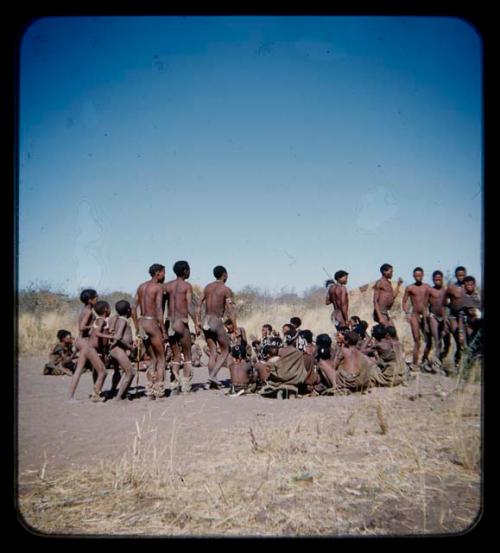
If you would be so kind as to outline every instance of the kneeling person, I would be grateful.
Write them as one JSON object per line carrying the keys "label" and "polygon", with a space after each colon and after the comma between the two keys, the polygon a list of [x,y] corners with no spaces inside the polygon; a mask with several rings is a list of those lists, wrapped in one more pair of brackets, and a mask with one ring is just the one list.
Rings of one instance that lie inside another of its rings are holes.
{"label": "kneeling person", "polygon": [[67,375],[72,376],[75,370],[75,364],[73,361],[75,354],[73,347],[73,339],[71,333],[66,330],[62,329],[57,332],[57,337],[59,341],[53,348],[49,357],[49,362],[45,366],[43,372],[44,375]]}

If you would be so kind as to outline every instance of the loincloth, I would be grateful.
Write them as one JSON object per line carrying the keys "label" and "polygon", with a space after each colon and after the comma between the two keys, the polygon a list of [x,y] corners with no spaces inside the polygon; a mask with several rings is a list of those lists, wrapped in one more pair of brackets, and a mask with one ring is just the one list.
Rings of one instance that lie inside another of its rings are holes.
{"label": "loincloth", "polygon": [[202,329],[206,332],[217,333],[218,329],[219,329],[221,324],[223,324],[223,318],[215,315],[205,315],[202,322]]}

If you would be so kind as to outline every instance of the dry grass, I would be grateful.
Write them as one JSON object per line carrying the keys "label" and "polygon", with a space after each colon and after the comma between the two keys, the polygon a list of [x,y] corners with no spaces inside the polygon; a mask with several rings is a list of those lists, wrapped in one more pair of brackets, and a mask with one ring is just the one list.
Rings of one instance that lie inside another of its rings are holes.
{"label": "dry grass", "polygon": [[325,404],[324,414],[309,413],[280,425],[258,421],[252,426],[233,427],[231,432],[214,432],[212,446],[203,451],[203,455],[186,463],[176,455],[176,442],[182,438],[172,420],[170,439],[161,444],[157,441],[155,421],[145,417],[136,423],[136,435],[126,455],[116,462],[102,463],[77,471],[56,472],[46,465],[36,474],[21,474],[20,509],[27,522],[41,532],[65,534],[95,534],[229,536],[256,536],[414,534],[460,532],[472,524],[479,510],[480,430],[480,384],[437,385],[433,377],[424,375],[420,384],[420,397],[411,402],[415,381],[408,388],[374,389],[371,394],[336,398]]}

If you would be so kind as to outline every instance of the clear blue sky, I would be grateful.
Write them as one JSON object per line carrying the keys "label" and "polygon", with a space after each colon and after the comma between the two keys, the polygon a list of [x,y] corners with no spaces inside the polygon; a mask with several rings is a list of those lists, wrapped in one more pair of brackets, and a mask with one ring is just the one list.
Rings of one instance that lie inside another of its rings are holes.
{"label": "clear blue sky", "polygon": [[415,265],[423,266],[429,279],[433,269],[452,270],[461,263],[475,276],[481,278],[482,186],[482,49],[480,36],[465,22],[455,18],[409,17],[238,17],[80,17],[39,19],[28,28],[22,41],[20,72],[19,215],[19,285],[43,281],[72,294],[85,287],[133,292],[154,261],[166,265],[169,280],[175,260],[188,259],[192,268],[192,283],[209,283],[214,265],[225,265],[234,291],[251,284],[276,292],[283,287],[298,292],[325,281],[324,267],[331,273],[343,268],[350,273],[350,287],[378,278],[380,265],[388,261],[407,282]]}

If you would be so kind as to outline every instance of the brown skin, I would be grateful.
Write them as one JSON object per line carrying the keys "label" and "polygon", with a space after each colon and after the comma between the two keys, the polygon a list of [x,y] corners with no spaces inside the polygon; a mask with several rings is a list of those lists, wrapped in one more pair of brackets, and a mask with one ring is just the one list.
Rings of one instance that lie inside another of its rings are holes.
{"label": "brown skin", "polygon": [[345,342],[341,348],[342,357],[339,355],[336,356],[334,366],[337,371],[339,366],[343,356],[343,369],[352,374],[358,374],[361,369],[361,356],[364,355],[355,345],[350,345]]}
{"label": "brown skin", "polygon": [[[202,306],[205,302],[206,308],[206,312],[204,320],[204,327],[206,323],[210,329],[203,328],[204,335],[210,352],[208,365],[209,375],[209,381],[216,383],[216,376],[220,369],[226,361],[229,354],[230,340],[223,323],[222,320],[227,308],[229,317],[232,321],[235,329],[237,326],[234,314],[233,294],[230,288],[225,285],[228,276],[225,272],[220,278],[209,284],[205,288],[198,309],[198,320],[201,320],[201,314]],[[217,346],[220,346],[220,354],[217,354]]]}
{"label": "brown skin", "polygon": [[94,362],[98,365],[101,361],[97,354],[97,359],[93,352],[90,352],[90,357],[86,355],[88,344],[88,339],[94,320],[93,309],[98,300],[98,295],[87,303],[79,314],[78,323],[79,334],[75,342],[75,346],[79,354],[76,368],[69,385],[69,393],[68,402],[75,402],[74,395],[87,360],[91,362],[93,367],[98,370]]}
{"label": "brown skin", "polygon": [[[433,277],[433,282],[434,286],[429,288],[428,305],[428,310],[429,314],[428,318],[429,328],[432,339],[426,345],[426,350],[432,346],[432,342],[434,343],[435,353],[436,357],[440,360],[444,359],[441,343],[443,339],[447,342],[449,348],[449,325],[446,312],[446,287],[443,286],[443,276],[438,274]],[[436,319],[437,316],[442,322]],[[424,358],[426,353],[424,350]]]}
{"label": "brown skin", "polygon": [[[136,373],[136,372],[129,358],[130,353],[134,348],[132,330],[129,323],[120,318],[116,317],[114,324],[114,339],[110,345],[110,356],[115,359],[123,370],[123,376],[120,382],[118,393],[115,399],[123,399],[125,392]],[[131,309],[124,316],[130,319],[131,313]]]}
{"label": "brown skin", "polygon": [[401,278],[398,279],[395,293],[390,280],[393,275],[393,269],[392,267],[383,273],[382,279],[377,280],[374,286],[374,295],[373,299],[374,305],[374,319],[375,321],[388,326],[393,324],[389,312],[399,292],[400,287],[403,281]]}
{"label": "brown skin", "polygon": [[334,359],[319,359],[317,362],[317,366],[321,373],[321,374],[329,387],[337,387],[337,372]]}
{"label": "brown skin", "polygon": [[[163,383],[165,372],[165,352],[164,348],[165,336],[165,328],[163,322],[163,284],[165,277],[165,269],[157,272],[150,280],[143,283],[138,287],[132,309],[132,317],[136,330],[140,326],[148,336],[151,348],[150,353],[152,360],[152,373],[156,382]],[[155,318],[153,319],[139,319],[137,311],[139,307],[141,315]]]}
{"label": "brown skin", "polygon": [[348,321],[348,294],[346,286],[349,275],[346,275],[338,279],[336,283],[329,286],[325,302],[326,305],[333,304],[333,315],[334,319],[338,325],[346,326]]}
{"label": "brown skin", "polygon": [[[457,271],[455,275],[457,279],[455,283],[450,283],[446,290],[446,294],[449,307],[454,310],[460,310],[463,306],[463,299],[465,292],[463,285],[463,279],[467,276],[465,271]],[[457,365],[460,361],[462,351],[465,345],[465,327],[463,317],[459,316],[455,316],[450,313],[448,320],[451,333],[455,340],[456,346],[455,361]]]}
{"label": "brown skin", "polygon": [[[428,315],[429,293],[430,286],[422,282],[424,274],[423,271],[415,271],[413,274],[415,280],[414,284],[408,286],[405,291],[402,304],[403,309],[407,316],[407,320],[410,325],[414,342],[413,355],[413,364],[418,366],[418,361],[420,346],[420,332],[422,331],[426,340],[429,341]],[[410,300],[412,309],[410,313],[408,304]],[[427,356],[431,347],[426,347]],[[426,360],[425,354],[423,361]]]}
{"label": "brown skin", "polygon": [[242,327],[235,328],[232,322],[228,322],[224,324],[232,345],[239,345],[243,341],[246,343],[248,343],[245,329]]}
{"label": "brown skin", "polygon": [[245,360],[232,358],[229,368],[230,371],[231,381],[234,386],[244,386],[248,385],[251,381],[251,370],[252,368],[251,363]]}
{"label": "brown skin", "polygon": [[190,315],[195,325],[196,334],[200,335],[200,326],[193,303],[192,286],[186,282],[190,275],[190,271],[188,268],[183,274],[175,279],[164,284],[164,292],[168,307],[168,322],[168,338],[172,351],[172,370],[176,379],[179,380],[179,368],[181,360],[181,351],[184,358],[183,372],[186,378],[190,378],[192,374],[192,366],[191,353],[192,343],[188,323],[188,317]]}

